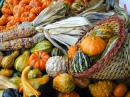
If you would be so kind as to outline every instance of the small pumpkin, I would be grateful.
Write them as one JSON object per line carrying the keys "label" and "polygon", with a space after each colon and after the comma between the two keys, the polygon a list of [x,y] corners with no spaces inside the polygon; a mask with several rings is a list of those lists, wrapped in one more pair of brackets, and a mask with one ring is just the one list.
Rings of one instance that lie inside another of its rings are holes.
{"label": "small pumpkin", "polygon": [[29,4],[30,6],[35,7],[41,7],[42,5],[42,3],[38,0],[31,0]]}
{"label": "small pumpkin", "polygon": [[21,23],[16,21],[12,20],[10,21],[6,24],[6,28],[8,28],[14,25],[19,24]]}
{"label": "small pumpkin", "polygon": [[20,8],[20,6],[19,5],[15,5],[13,8],[13,15],[14,15],[19,12]]}
{"label": "small pumpkin", "polygon": [[74,59],[73,58],[75,54],[78,50],[78,49],[77,45],[71,45],[68,50],[68,56],[70,59]]}
{"label": "small pumpkin", "polygon": [[93,64],[92,65],[92,60],[90,56],[89,56],[85,53],[81,51],[78,51],[75,55],[70,65],[70,71],[76,73],[81,73],[86,70],[90,68]]}
{"label": "small pumpkin", "polygon": [[75,86],[74,77],[71,75],[67,73],[63,73],[57,76],[53,79],[53,87],[56,91],[57,90],[62,93],[70,93],[74,90]]}
{"label": "small pumpkin", "polygon": [[4,26],[7,22],[7,20],[8,20],[6,15],[2,15],[0,19],[0,26]]}
{"label": "small pumpkin", "polygon": [[21,23],[19,22],[21,22],[20,17],[21,19],[21,13],[17,13],[15,14],[14,15],[14,21]]}
{"label": "small pumpkin", "polygon": [[19,4],[19,8],[18,12],[20,13],[29,12],[31,10],[32,6],[24,4]]}
{"label": "small pumpkin", "polygon": [[0,26],[0,31],[4,30],[6,27],[7,26]]}
{"label": "small pumpkin", "polygon": [[13,14],[13,5],[11,4],[6,4],[8,3],[4,4],[2,8],[1,9],[2,13],[5,14],[9,15]]}
{"label": "small pumpkin", "polygon": [[19,4],[20,0],[5,0],[4,5],[6,3],[10,4],[14,6]]}
{"label": "small pumpkin", "polygon": [[51,2],[53,0],[42,0],[40,1],[44,4],[42,4],[43,9],[47,7]]}
{"label": "small pumpkin", "polygon": [[24,4],[29,4],[31,0],[21,0],[21,2],[19,3]]}
{"label": "small pumpkin", "polygon": [[42,7],[33,7],[30,11],[30,12],[35,14],[36,15],[40,13],[43,9]]}
{"label": "small pumpkin", "polygon": [[70,92],[72,93],[58,93],[58,97],[80,97],[78,93],[74,91]]}
{"label": "small pumpkin", "polygon": [[37,68],[42,71],[45,70],[46,63],[47,61],[50,57],[48,54],[48,53],[41,51],[37,51],[33,53],[32,53],[29,58],[29,61],[28,62],[30,66],[35,66],[33,67]]}
{"label": "small pumpkin", "polygon": [[24,12],[22,13],[20,18],[21,22],[26,22],[26,21],[30,22],[34,20],[36,18],[35,14],[28,12]]}
{"label": "small pumpkin", "polygon": [[87,36],[86,38],[81,41],[81,45],[80,46],[83,52],[85,52],[87,54],[92,56],[97,55],[102,53],[106,47],[106,43],[102,38],[95,36]]}

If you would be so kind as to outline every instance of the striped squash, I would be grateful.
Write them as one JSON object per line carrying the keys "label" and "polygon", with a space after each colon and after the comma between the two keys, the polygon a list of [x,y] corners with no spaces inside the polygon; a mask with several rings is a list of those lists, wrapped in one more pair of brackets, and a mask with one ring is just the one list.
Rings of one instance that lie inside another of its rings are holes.
{"label": "striped squash", "polygon": [[75,55],[72,61],[71,66],[71,72],[78,73],[80,73],[88,69],[92,66],[92,60],[88,55],[81,51],[78,51]]}

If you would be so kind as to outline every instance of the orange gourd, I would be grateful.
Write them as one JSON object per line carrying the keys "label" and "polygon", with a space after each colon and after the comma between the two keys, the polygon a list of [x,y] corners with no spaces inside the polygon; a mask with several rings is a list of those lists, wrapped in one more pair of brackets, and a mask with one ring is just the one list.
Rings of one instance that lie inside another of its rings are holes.
{"label": "orange gourd", "polygon": [[74,59],[73,58],[75,54],[78,50],[78,49],[77,45],[73,45],[69,47],[68,52],[68,56],[70,59]]}
{"label": "orange gourd", "polygon": [[43,9],[42,7],[35,7],[31,9],[30,12],[35,14],[36,15],[40,13]]}
{"label": "orange gourd", "polygon": [[72,93],[60,93],[59,92],[58,97],[80,97],[78,93],[74,91],[70,92]]}
{"label": "orange gourd", "polygon": [[14,6],[19,4],[20,0],[5,0],[4,4],[8,3],[9,4],[13,5]]}
{"label": "orange gourd", "polygon": [[19,24],[21,23],[16,21],[12,20],[10,21],[6,24],[6,28],[8,28],[14,25]]}
{"label": "orange gourd", "polygon": [[50,57],[46,52],[41,51],[37,51],[33,53],[32,53],[29,58],[28,64],[31,66],[35,66],[33,67],[37,68],[42,71],[45,70],[46,63],[47,61]]}
{"label": "orange gourd", "polygon": [[14,21],[19,22],[21,22],[20,17],[21,17],[21,13],[16,13],[14,16]]}
{"label": "orange gourd", "polygon": [[13,14],[13,5],[11,4],[6,4],[8,3],[4,4],[1,10],[3,14],[5,14],[9,15]]}
{"label": "orange gourd", "polygon": [[44,4],[42,4],[43,9],[47,7],[51,2],[53,0],[42,0],[40,1]]}
{"label": "orange gourd", "polygon": [[19,3],[24,4],[29,4],[31,0],[21,0],[21,2]]}
{"label": "orange gourd", "polygon": [[31,0],[29,4],[30,6],[35,7],[41,7],[42,5],[42,3],[38,0]]}
{"label": "orange gourd", "polygon": [[13,8],[13,15],[14,15],[19,12],[20,6],[19,5],[15,5]]}
{"label": "orange gourd", "polygon": [[30,22],[36,18],[35,14],[34,14],[30,12],[26,12],[22,13],[20,18],[21,22],[29,21]]}
{"label": "orange gourd", "polygon": [[86,38],[82,40],[80,46],[82,51],[86,53],[87,54],[92,56],[97,55],[102,53],[106,47],[106,43],[102,38],[95,36],[87,36]]}

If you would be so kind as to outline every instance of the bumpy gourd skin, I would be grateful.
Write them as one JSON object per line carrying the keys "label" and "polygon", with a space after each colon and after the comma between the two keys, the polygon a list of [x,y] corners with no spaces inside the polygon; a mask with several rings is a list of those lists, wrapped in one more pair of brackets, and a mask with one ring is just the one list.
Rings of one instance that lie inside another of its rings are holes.
{"label": "bumpy gourd skin", "polygon": [[53,88],[63,93],[69,93],[73,91],[75,87],[74,79],[73,76],[66,73],[62,73],[64,74],[61,74],[57,76],[53,79]]}

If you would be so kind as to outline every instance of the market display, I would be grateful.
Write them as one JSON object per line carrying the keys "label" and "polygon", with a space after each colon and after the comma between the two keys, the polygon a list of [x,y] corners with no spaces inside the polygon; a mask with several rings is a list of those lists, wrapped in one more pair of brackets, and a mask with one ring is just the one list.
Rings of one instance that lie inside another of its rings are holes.
{"label": "market display", "polygon": [[44,0],[1,0],[0,3],[0,58],[0,97],[129,97],[130,95],[130,51],[130,34],[129,30],[130,22],[130,18],[128,12],[126,8],[121,8],[118,3],[110,0]]}

